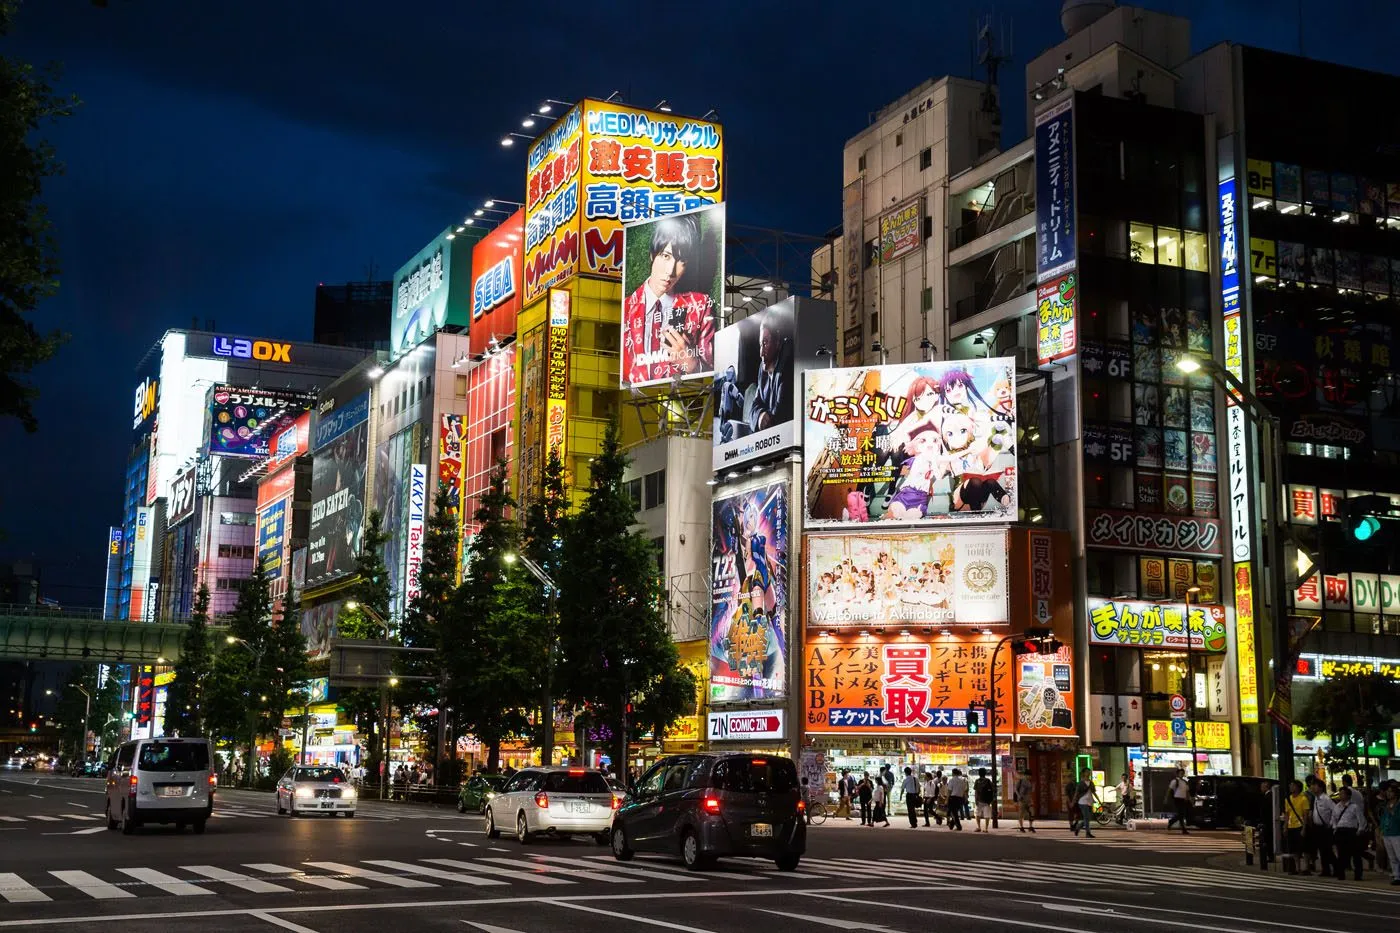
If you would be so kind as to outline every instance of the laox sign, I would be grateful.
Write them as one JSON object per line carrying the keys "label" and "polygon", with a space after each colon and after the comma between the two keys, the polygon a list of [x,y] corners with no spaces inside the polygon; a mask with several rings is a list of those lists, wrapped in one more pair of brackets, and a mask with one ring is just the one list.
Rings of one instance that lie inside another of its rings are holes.
{"label": "laox sign", "polygon": [[290,344],[261,340],[249,340],[240,338],[214,337],[211,351],[217,356],[276,362],[290,363]]}

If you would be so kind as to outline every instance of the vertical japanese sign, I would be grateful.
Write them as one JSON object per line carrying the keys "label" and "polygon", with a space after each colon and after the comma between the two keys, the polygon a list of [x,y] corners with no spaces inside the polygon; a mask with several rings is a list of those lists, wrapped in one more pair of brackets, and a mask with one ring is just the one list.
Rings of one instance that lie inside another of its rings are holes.
{"label": "vertical japanese sign", "polygon": [[787,696],[789,518],[788,484],[780,481],[715,500],[712,509],[711,567],[712,611],[709,645],[710,698],[713,703],[778,698]]}
{"label": "vertical japanese sign", "polygon": [[1054,577],[1053,554],[1053,537],[1049,532],[1032,530],[1029,534],[1030,566],[1031,573],[1030,588],[1032,604],[1031,609],[1032,618],[1037,626],[1049,625],[1053,618]]}
{"label": "vertical japanese sign", "polygon": [[1037,264],[1037,282],[1044,282],[1075,270],[1077,222],[1075,213],[1073,145],[1073,96],[1050,107],[1036,116],[1035,125]]}
{"label": "vertical japanese sign", "polygon": [[544,462],[548,461],[551,452],[556,452],[562,463],[566,453],[567,422],[569,323],[571,308],[571,292],[564,289],[554,289],[549,292],[549,321],[547,341]]}
{"label": "vertical japanese sign", "polygon": [[468,296],[470,277],[470,262],[466,252],[466,240],[459,240],[449,227],[396,271],[394,279],[390,329],[390,350],[392,358],[398,358],[447,324],[470,325],[470,300]]}
{"label": "vertical japanese sign", "polygon": [[1238,234],[1236,208],[1236,181],[1233,176],[1219,182],[1218,197],[1219,244],[1223,307],[1223,314],[1227,316],[1240,312],[1240,287],[1238,263]]}
{"label": "vertical japanese sign", "polygon": [[1250,563],[1242,562],[1234,565],[1235,615],[1237,650],[1237,669],[1240,697],[1241,723],[1257,723],[1259,719],[1259,695],[1258,691],[1255,622]]}
{"label": "vertical japanese sign", "polygon": [[923,245],[923,226],[924,202],[922,197],[917,197],[883,214],[879,219],[879,256],[881,265],[894,262],[918,250]]}
{"label": "vertical japanese sign", "polygon": [[1070,273],[1042,284],[1037,287],[1037,352],[1039,365],[1044,365],[1074,354],[1077,350],[1076,305],[1076,273]]}
{"label": "vertical japanese sign", "polygon": [[863,179],[858,178],[845,187],[843,205],[843,244],[842,265],[839,271],[841,302],[841,326],[842,337],[841,360],[843,365],[853,365],[862,361],[864,310],[862,306],[862,292],[864,268],[864,220]]}
{"label": "vertical japanese sign", "polygon": [[523,302],[527,305],[544,295],[550,286],[561,283],[578,271],[580,233],[578,228],[579,180],[583,141],[583,108],[581,104],[573,108],[543,134],[528,150],[526,184]]}
{"label": "vertical japanese sign", "polygon": [[412,605],[420,593],[420,571],[423,559],[427,500],[428,468],[426,464],[414,463],[410,469],[407,514],[407,542],[405,568],[405,609]]}
{"label": "vertical japanese sign", "polygon": [[155,700],[155,679],[154,666],[142,666],[138,669],[137,678],[136,695],[134,699],[136,725],[145,729],[150,729],[153,719]]}

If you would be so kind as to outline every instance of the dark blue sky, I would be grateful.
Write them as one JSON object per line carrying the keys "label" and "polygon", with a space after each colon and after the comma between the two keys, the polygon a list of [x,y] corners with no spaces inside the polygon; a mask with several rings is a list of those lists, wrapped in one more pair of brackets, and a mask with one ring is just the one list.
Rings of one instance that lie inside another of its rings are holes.
{"label": "dark blue sky", "polygon": [[[544,97],[573,99],[619,90],[644,107],[667,97],[681,114],[717,109],[726,129],[731,221],[818,235],[840,222],[840,147],[880,107],[930,76],[970,73],[971,17],[993,12],[1014,24],[1015,60],[1003,70],[1005,125],[1015,140],[1024,121],[1023,70],[1026,60],[1061,37],[1057,0],[887,0],[881,3],[746,0],[670,5],[632,1],[502,3],[466,0],[387,3],[370,0],[113,0],[105,11],[84,0],[27,0],[5,52],[35,62],[63,62],[62,90],[82,97],[82,109],[47,133],[68,169],[46,189],[65,268],[61,293],[44,307],[37,323],[74,334],[56,361],[39,371],[41,433],[27,437],[12,424],[0,424],[9,480],[0,489],[0,554],[39,558],[50,592],[72,604],[97,605],[106,526],[118,520],[134,365],[163,330],[213,318],[222,330],[309,340],[314,285],[390,274],[445,225],[488,196],[521,199],[524,152],[500,148],[498,138]],[[1392,68],[1397,17],[1393,0],[1304,0],[1307,54],[1374,69]],[[1144,5],[1192,18],[1194,49],[1227,39],[1296,53],[1298,25],[1292,0],[1155,0]]]}

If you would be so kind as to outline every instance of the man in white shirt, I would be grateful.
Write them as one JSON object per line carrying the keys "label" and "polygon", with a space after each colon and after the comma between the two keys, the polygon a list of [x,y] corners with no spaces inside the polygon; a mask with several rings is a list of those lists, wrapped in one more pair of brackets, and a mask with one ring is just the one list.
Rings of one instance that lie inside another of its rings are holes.
{"label": "man in white shirt", "polygon": [[[936,811],[938,787],[931,774],[924,771],[920,789],[923,804],[924,826],[930,827],[930,816],[937,816]],[[939,816],[937,822],[941,825],[942,820]]]}
{"label": "man in white shirt", "polygon": [[967,778],[963,776],[960,769],[954,767],[951,777],[948,782],[948,829],[962,831],[961,816],[966,803],[969,786]]}
{"label": "man in white shirt", "polygon": [[1178,767],[1176,775],[1169,784],[1168,788],[1175,814],[1169,819],[1167,827],[1169,831],[1173,823],[1179,822],[1182,834],[1189,834],[1187,827],[1191,796],[1190,783],[1183,768]]}
{"label": "man in white shirt", "polygon": [[1312,797],[1312,806],[1308,817],[1309,823],[1305,841],[1308,851],[1307,870],[1312,872],[1315,868],[1323,876],[1333,875],[1334,870],[1332,822],[1336,814],[1336,804],[1326,792],[1326,786],[1321,779],[1314,776],[1308,778],[1308,787]]}

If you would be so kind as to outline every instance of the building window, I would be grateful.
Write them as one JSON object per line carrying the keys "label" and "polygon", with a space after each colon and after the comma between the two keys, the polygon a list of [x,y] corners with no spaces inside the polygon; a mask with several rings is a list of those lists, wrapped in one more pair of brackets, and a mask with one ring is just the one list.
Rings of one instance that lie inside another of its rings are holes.
{"label": "building window", "polygon": [[1133,262],[1156,263],[1154,236],[1152,224],[1134,223],[1129,224],[1130,258]]}
{"label": "building window", "polygon": [[1165,266],[1180,267],[1182,263],[1182,241],[1181,232],[1178,228],[1164,227],[1158,227],[1156,239],[1157,263]]}
{"label": "building window", "polygon": [[244,579],[230,578],[216,578],[215,583],[216,583],[215,590],[223,592],[235,592],[239,590]]}
{"label": "building window", "polygon": [[872,334],[879,334],[879,316],[878,312],[872,312],[870,316],[870,330]]}
{"label": "building window", "polygon": [[454,376],[454,398],[463,399],[467,398],[468,380],[468,376],[459,374]]}
{"label": "building window", "polygon": [[493,466],[506,459],[507,439],[508,428],[499,428],[490,434],[490,461]]}
{"label": "building window", "polygon": [[866,170],[866,156],[863,154],[858,157],[858,171],[863,172]]}
{"label": "building window", "polygon": [[255,556],[253,545],[225,544],[219,544],[217,548],[217,554],[219,558],[246,559],[252,560]]}
{"label": "building window", "polygon": [[659,536],[651,540],[657,562],[658,571],[663,574],[665,573],[665,536]]}
{"label": "building window", "polygon": [[1184,235],[1184,248],[1185,268],[1191,271],[1204,272],[1208,271],[1207,239],[1205,234],[1187,230]]}
{"label": "building window", "polygon": [[255,525],[255,514],[247,512],[220,512],[220,525],[246,526],[251,526]]}
{"label": "building window", "polygon": [[930,215],[923,218],[923,237],[926,241],[931,238],[933,234],[933,219]]}
{"label": "building window", "polygon": [[897,133],[895,137],[895,146],[902,146],[903,138],[903,133]]}
{"label": "building window", "polygon": [[869,269],[878,264],[879,248],[878,239],[872,239],[866,243],[865,252],[865,268]]}
{"label": "building window", "polygon": [[649,509],[657,507],[665,503],[665,496],[666,471],[663,469],[646,475],[644,485],[644,508]]}
{"label": "building window", "polygon": [[931,147],[927,147],[921,151],[919,159],[919,167],[921,171],[931,168]]}
{"label": "building window", "polygon": [[640,477],[624,482],[623,487],[624,492],[633,504],[636,509],[641,510],[643,507],[641,493],[642,495],[642,480]]}

